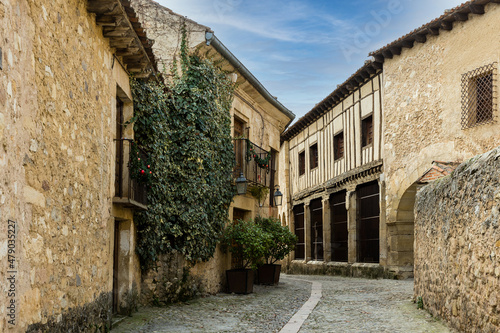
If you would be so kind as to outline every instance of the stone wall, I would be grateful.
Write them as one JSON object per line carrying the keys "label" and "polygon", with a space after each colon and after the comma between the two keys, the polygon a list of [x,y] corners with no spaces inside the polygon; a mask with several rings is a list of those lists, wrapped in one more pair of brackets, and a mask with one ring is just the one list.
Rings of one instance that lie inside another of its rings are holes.
{"label": "stone wall", "polygon": [[[112,200],[114,188],[114,170],[115,100],[117,85],[128,85],[128,76],[125,83],[118,83],[116,72],[121,69],[119,63],[114,61],[108,40],[103,37],[101,28],[95,24],[95,17],[87,12],[85,0],[50,0],[45,1],[23,0],[0,0],[0,24],[3,67],[0,71],[0,316],[0,332],[10,327],[15,331],[37,330],[55,332],[66,332],[77,323],[81,331],[105,327],[110,319],[111,310],[113,234]],[[16,267],[15,296],[7,298],[7,233],[7,219],[16,221]],[[7,303],[12,299],[16,305],[14,326],[8,323]]]}
{"label": "stone wall", "polygon": [[499,227],[500,207],[500,147],[467,161],[460,165],[453,174],[426,186],[418,192],[415,208],[415,297],[422,297],[424,306],[428,310],[435,316],[442,317],[461,332],[500,332],[500,231]]}
{"label": "stone wall", "polygon": [[[460,162],[494,148],[500,144],[500,129],[498,121],[487,123],[469,129],[461,129],[461,75],[484,65],[500,62],[500,44],[491,42],[492,38],[498,39],[500,28],[500,8],[498,4],[491,3],[485,6],[485,15],[469,14],[469,20],[464,22],[453,22],[453,31],[440,30],[439,35],[428,35],[425,43],[416,42],[411,49],[403,48],[401,55],[396,55],[391,59],[385,59],[383,79],[383,117],[384,121],[383,152],[387,194],[386,209],[388,228],[388,266],[395,267],[404,265],[411,267],[412,263],[413,211],[413,204],[415,196],[415,183],[432,165],[432,161]],[[496,79],[494,93],[497,106],[494,116],[498,120],[498,99],[499,83]]]}

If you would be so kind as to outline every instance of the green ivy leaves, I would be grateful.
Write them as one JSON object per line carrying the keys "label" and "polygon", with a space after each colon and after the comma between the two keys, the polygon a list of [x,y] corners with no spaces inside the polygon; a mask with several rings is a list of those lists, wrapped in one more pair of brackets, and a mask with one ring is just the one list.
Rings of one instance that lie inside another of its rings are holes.
{"label": "green ivy leaves", "polygon": [[131,83],[134,100],[134,125],[135,139],[149,155],[153,170],[148,191],[148,210],[134,215],[138,231],[137,253],[140,257],[143,268],[149,267],[164,253],[175,251],[182,253],[188,261],[192,262],[209,260],[213,255],[215,248],[227,219],[228,211],[234,192],[231,182],[233,165],[235,160],[231,135],[230,109],[232,102],[233,85],[223,72],[214,66],[212,62],[195,54],[186,54],[185,45],[181,57],[181,65],[182,73],[174,76],[173,82],[167,87],[159,79],[147,81],[132,79]]}

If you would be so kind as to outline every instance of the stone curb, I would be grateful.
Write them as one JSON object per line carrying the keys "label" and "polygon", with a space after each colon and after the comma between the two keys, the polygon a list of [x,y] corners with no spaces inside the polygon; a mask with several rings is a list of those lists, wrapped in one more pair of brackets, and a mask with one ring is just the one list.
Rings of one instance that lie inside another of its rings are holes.
{"label": "stone curb", "polygon": [[[311,296],[306,302],[289,321],[280,331],[280,333],[297,333],[300,329],[305,321],[309,316],[312,312],[318,303],[322,296],[322,283],[313,280],[311,288]],[[312,282],[300,279],[287,278],[290,280],[301,281],[310,283]]]}

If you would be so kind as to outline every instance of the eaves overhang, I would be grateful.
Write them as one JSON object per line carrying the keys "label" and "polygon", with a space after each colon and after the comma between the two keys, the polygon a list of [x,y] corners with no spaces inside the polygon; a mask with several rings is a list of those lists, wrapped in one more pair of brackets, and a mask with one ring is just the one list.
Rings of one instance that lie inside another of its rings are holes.
{"label": "eaves overhang", "polygon": [[276,97],[272,96],[269,92],[258,80],[234,55],[211,31],[207,31],[205,36],[207,45],[210,45],[231,64],[231,66],[241,74],[264,98],[268,102],[282,113],[289,118],[289,123],[285,127],[295,119],[295,114],[279,102]]}
{"label": "eaves overhang", "polygon": [[473,14],[481,15],[485,13],[485,6],[490,3],[500,3],[500,0],[471,0],[473,1],[468,1],[452,9],[446,11],[443,15],[420,27],[379,49],[370,53],[369,55],[374,57],[375,61],[382,63],[387,59],[391,59],[397,56],[399,56],[404,48],[412,48],[417,43],[426,43],[428,40],[428,36],[438,36],[441,31],[448,31],[452,30],[454,26],[454,22],[461,21],[467,21],[472,13]]}
{"label": "eaves overhang", "polygon": [[375,61],[366,61],[364,65],[353,74],[343,83],[337,86],[335,90],[325,98],[317,104],[307,113],[281,135],[281,142],[287,141],[298,135],[303,130],[316,121],[328,112],[334,107],[339,104],[353,92],[373,78],[382,72],[382,63]]}
{"label": "eaves overhang", "polygon": [[152,48],[154,41],[147,38],[146,33],[131,4],[130,0],[87,0],[87,11],[96,15],[96,24],[102,27],[104,37],[108,39],[111,47],[115,49],[115,54],[126,68],[128,72],[136,77],[142,78],[147,77],[158,70]]}

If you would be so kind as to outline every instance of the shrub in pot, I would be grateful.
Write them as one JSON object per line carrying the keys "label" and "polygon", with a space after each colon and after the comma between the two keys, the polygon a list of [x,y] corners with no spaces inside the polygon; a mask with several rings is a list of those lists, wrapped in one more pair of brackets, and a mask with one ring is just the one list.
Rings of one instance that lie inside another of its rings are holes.
{"label": "shrub in pot", "polygon": [[278,284],[281,269],[281,265],[276,264],[276,262],[284,259],[294,248],[297,242],[297,236],[292,233],[287,227],[281,226],[280,221],[277,219],[272,217],[266,218],[258,216],[255,220],[255,224],[259,226],[261,230],[269,235],[268,242],[265,247],[264,260],[264,264],[259,266],[258,271],[258,275],[259,283],[273,285]]}
{"label": "shrub in pot", "polygon": [[248,221],[238,220],[226,226],[221,239],[221,245],[223,252],[231,252],[233,260],[236,264],[236,269],[226,270],[226,275],[228,283],[228,292],[247,294],[253,292],[254,272],[262,262],[262,257],[264,259],[271,236],[252,221]]}

